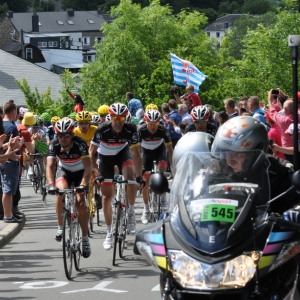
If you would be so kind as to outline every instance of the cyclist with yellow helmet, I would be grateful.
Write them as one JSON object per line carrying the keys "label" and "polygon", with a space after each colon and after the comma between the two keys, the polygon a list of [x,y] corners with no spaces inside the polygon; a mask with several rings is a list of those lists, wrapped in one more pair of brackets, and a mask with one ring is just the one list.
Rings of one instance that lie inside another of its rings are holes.
{"label": "cyclist with yellow helmet", "polygon": [[90,146],[91,141],[94,136],[97,126],[91,125],[92,117],[92,115],[87,111],[82,111],[76,114],[76,120],[78,123],[78,128],[77,126],[74,130],[74,135],[82,137],[87,143],[88,146]]}
{"label": "cyclist with yellow helmet", "polygon": [[105,105],[101,105],[98,109],[98,114],[99,114],[101,119],[101,123],[107,122],[106,121],[106,116],[108,115],[109,107],[108,105],[104,104]]}
{"label": "cyclist with yellow helmet", "polygon": [[59,119],[60,121],[60,117],[57,116],[53,116],[50,121],[51,123],[51,125],[47,127],[46,134],[46,141],[49,146],[51,140],[54,139],[55,139],[56,135],[54,129],[55,124]]}
{"label": "cyclist with yellow helmet", "polygon": [[146,112],[151,109],[154,110],[158,110],[158,106],[155,104],[148,104],[145,109],[145,113]]}

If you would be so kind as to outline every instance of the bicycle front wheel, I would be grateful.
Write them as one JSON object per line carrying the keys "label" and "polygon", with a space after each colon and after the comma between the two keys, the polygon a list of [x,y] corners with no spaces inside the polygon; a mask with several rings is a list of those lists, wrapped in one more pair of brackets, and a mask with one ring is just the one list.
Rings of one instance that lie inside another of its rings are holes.
{"label": "bicycle front wheel", "polygon": [[119,239],[119,228],[121,213],[121,203],[118,203],[115,207],[115,213],[114,217],[117,218],[112,222],[115,224],[114,229],[113,236],[114,234],[113,247],[113,266],[117,265],[115,263],[116,256],[117,244],[117,243]]}
{"label": "bicycle front wheel", "polygon": [[126,236],[127,228],[127,212],[126,205],[124,205],[123,207],[122,205],[121,219],[120,226],[119,243],[119,257],[122,258],[123,258],[123,254],[124,250],[127,246]]}
{"label": "bicycle front wheel", "polygon": [[81,232],[81,228],[78,222],[75,226],[75,234],[76,244],[74,250],[74,263],[76,271],[80,271],[80,260],[82,253],[82,243]]}
{"label": "bicycle front wheel", "polygon": [[157,195],[151,191],[150,193],[149,202],[150,217],[149,221],[152,223],[157,221],[158,219],[158,213],[159,207],[158,195]]}
{"label": "bicycle front wheel", "polygon": [[64,213],[63,222],[63,252],[64,268],[67,279],[71,279],[72,269],[72,263],[73,247],[71,243],[72,243],[72,225],[71,214],[67,212]]}

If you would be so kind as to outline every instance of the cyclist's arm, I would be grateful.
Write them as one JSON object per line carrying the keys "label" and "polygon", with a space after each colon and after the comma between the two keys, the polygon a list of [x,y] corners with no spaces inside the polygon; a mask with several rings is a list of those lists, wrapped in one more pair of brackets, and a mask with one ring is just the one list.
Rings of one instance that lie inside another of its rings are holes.
{"label": "cyclist's arm", "polygon": [[55,176],[56,162],[56,158],[51,157],[47,157],[46,174],[46,179],[48,184],[54,184],[55,182]]}
{"label": "cyclist's arm", "polygon": [[80,184],[83,185],[87,186],[89,182],[91,175],[92,172],[91,167],[91,162],[90,157],[84,157],[83,159],[82,157],[82,162],[84,169],[84,173]]}
{"label": "cyclist's arm", "polygon": [[141,157],[139,144],[136,144],[136,145],[130,148],[133,161],[134,161],[136,172],[136,176],[142,176],[142,159]]}
{"label": "cyclist's arm", "polygon": [[89,151],[91,166],[93,171],[95,175],[96,176],[100,174],[99,170],[98,170],[96,161],[95,154],[98,148],[99,147],[91,143],[90,148],[89,146]]}
{"label": "cyclist's arm", "polygon": [[172,144],[166,144],[166,148],[168,153],[169,162],[171,166],[172,164],[173,149]]}

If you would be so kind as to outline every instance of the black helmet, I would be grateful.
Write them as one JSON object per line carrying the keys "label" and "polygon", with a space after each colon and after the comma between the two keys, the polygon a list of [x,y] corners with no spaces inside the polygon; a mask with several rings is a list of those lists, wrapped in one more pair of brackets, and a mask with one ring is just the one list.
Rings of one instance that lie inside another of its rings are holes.
{"label": "black helmet", "polygon": [[168,180],[167,179],[163,174],[159,173],[154,173],[156,174],[152,174],[150,178],[150,187],[152,191],[156,194],[160,195],[166,192],[169,192],[168,184]]}

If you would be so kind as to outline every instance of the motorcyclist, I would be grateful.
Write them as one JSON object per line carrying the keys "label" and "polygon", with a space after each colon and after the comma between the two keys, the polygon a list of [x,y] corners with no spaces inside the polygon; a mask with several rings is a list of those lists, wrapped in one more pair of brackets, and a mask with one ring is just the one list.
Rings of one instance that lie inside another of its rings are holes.
{"label": "motorcyclist", "polygon": [[[268,138],[266,129],[259,121],[249,116],[239,116],[229,120],[223,124],[218,131],[211,149],[212,156],[220,158],[220,160],[213,162],[209,169],[210,175],[221,169],[224,174],[224,183],[229,177],[236,181],[256,183],[265,187],[264,191],[260,191],[258,197],[258,205],[264,204],[271,199],[286,191],[292,185],[291,180],[292,166],[288,161],[266,154],[266,156],[261,154],[260,150],[266,153],[268,145]],[[293,191],[271,205],[271,210],[280,213],[290,208],[297,203],[297,192]],[[212,175],[211,181],[220,180],[219,178],[214,179]]]}

